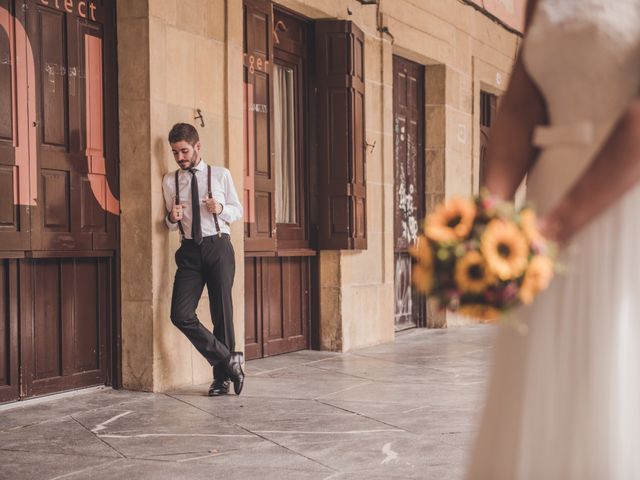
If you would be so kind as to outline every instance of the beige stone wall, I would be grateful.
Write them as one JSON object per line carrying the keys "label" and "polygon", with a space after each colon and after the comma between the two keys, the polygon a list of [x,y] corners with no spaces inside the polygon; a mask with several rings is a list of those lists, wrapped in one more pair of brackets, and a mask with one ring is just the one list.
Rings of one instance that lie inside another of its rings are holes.
{"label": "beige stone wall", "polygon": [[[197,107],[203,111],[206,127],[200,129],[206,161],[230,168],[239,191],[243,181],[242,0],[118,0],[118,29],[119,43],[122,235],[122,303],[124,384],[129,388],[164,390],[183,384],[206,382],[211,370],[168,319],[174,268],[173,254],[178,246],[177,234],[169,234],[162,223],[164,212],[160,182],[163,174],[175,168],[165,137],[173,122],[192,121]],[[450,195],[477,192],[479,144],[479,93],[482,88],[499,94],[505,89],[519,38],[468,5],[452,0],[381,0],[380,6],[364,6],[355,0],[279,0],[279,4],[309,18],[337,18],[353,20],[366,34],[366,140],[376,148],[367,152],[368,205],[368,250],[360,251],[320,252],[321,348],[345,351],[394,339],[393,179],[393,54],[397,54],[426,65],[425,113],[426,200],[428,209]],[[238,348],[242,347],[244,335],[243,258],[242,224],[233,229],[237,268],[234,298]],[[430,326],[446,326],[447,317],[431,311]],[[210,322],[206,301],[201,302],[199,314],[203,321]],[[384,25],[389,33],[378,31]]]}
{"label": "beige stone wall", "polygon": [[[163,222],[165,210],[161,187],[162,175],[177,168],[166,139],[169,130],[175,122],[190,122],[197,126],[203,147],[202,154],[207,163],[229,167],[239,192],[243,189],[242,158],[242,2],[233,2],[228,9],[225,0],[118,0],[118,36],[119,46],[122,229],[123,373],[124,387],[160,391],[189,383],[201,383],[211,380],[211,370],[207,362],[193,349],[188,341],[171,323],[169,318],[171,294],[175,268],[174,253],[179,245],[178,233],[167,230]],[[236,253],[237,272],[234,289],[234,301],[237,348],[243,349],[244,330],[243,271],[243,229],[240,222],[232,227],[232,240]],[[198,311],[199,319],[211,326],[206,289]],[[193,118],[199,108],[204,116],[205,127],[200,127]]]}

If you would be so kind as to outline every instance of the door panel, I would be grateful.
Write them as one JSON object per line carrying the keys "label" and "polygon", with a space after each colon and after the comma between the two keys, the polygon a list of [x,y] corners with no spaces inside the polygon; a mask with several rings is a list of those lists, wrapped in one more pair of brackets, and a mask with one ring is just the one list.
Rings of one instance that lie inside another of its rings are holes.
{"label": "door panel", "polygon": [[262,302],[262,298],[259,294],[259,278],[256,273],[259,266],[260,257],[246,257],[245,263],[245,354],[248,359],[261,358],[263,350],[262,345],[261,310]]}
{"label": "door panel", "polygon": [[[38,189],[39,202],[32,210],[32,250],[91,250],[93,241],[91,232],[82,231],[82,182],[87,173],[87,161],[81,145],[81,131],[86,130],[85,125],[81,125],[81,114],[85,103],[76,81],[77,71],[85,71],[78,38],[82,33],[81,19],[37,2],[31,4],[27,11],[27,30],[32,45],[36,46],[34,54],[37,114],[36,124],[37,152],[40,173]],[[75,71],[76,76],[70,74]]]}
{"label": "door panel", "polygon": [[39,103],[39,117],[41,141],[43,145],[67,149],[68,143],[67,129],[68,121],[67,87],[65,82],[67,69],[66,41],[67,37],[65,16],[62,12],[41,8],[37,8],[36,27],[30,30],[30,38],[34,39],[33,31],[40,33],[36,44],[41,55],[36,57],[42,70],[35,68],[40,74],[40,81],[38,87],[41,97]]}
{"label": "door panel", "polygon": [[24,367],[24,386],[26,395],[35,395],[73,388],[88,384],[102,383],[106,373],[105,353],[107,332],[106,319],[109,314],[110,280],[110,258],[56,258],[26,260],[21,262],[23,304],[27,310],[23,318],[23,329],[33,341],[24,344],[22,359]]}
{"label": "door panel", "polygon": [[27,42],[23,22],[24,14],[21,9],[16,9],[14,0],[0,0],[0,249],[7,251],[25,250],[30,248],[30,227],[28,206],[30,195],[28,141],[29,129],[26,100],[27,96]]}
{"label": "door panel", "polygon": [[62,342],[61,333],[63,329],[62,318],[68,317],[68,312],[63,312],[61,293],[60,262],[56,259],[39,262],[34,277],[34,311],[32,336],[34,345],[33,364],[33,377],[34,381],[60,376],[62,372],[61,344]]}
{"label": "door panel", "polygon": [[19,394],[19,384],[18,367],[19,363],[18,352],[18,287],[17,260],[9,259],[0,260],[0,403],[18,398]]}
{"label": "door panel", "polygon": [[313,257],[251,257],[245,259],[245,348],[248,359],[256,358],[309,348],[310,290],[310,263]]}
{"label": "door panel", "polygon": [[244,0],[245,39],[244,46],[245,129],[246,156],[245,161],[245,252],[274,252],[276,248],[276,238],[274,196],[275,180],[273,169],[273,139],[271,106],[272,100],[272,90],[271,77],[273,65],[272,20],[272,9],[270,0]]}
{"label": "door panel", "polygon": [[424,325],[426,311],[423,300],[414,294],[411,284],[411,258],[408,253],[408,248],[416,241],[421,220],[424,215],[425,184],[424,157],[424,101],[424,68],[420,65],[394,55],[394,101],[393,108],[394,130],[394,230],[395,292],[395,325],[398,330]]}

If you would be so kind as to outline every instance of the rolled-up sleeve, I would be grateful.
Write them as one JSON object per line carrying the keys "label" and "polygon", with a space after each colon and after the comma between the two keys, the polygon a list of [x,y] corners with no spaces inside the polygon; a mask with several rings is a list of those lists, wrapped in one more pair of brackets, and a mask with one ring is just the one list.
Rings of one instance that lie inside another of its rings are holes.
{"label": "rolled-up sleeve", "polygon": [[224,175],[225,202],[223,205],[223,210],[219,216],[224,221],[229,224],[243,218],[243,208],[241,204],[230,173],[227,169]]}
{"label": "rolled-up sleeve", "polygon": [[164,221],[169,230],[178,230],[178,223],[173,223],[169,221],[168,214],[172,211],[175,195],[175,186],[173,182],[173,174],[166,174],[163,179],[162,185],[162,189],[165,202],[165,206],[166,212],[165,211]]}

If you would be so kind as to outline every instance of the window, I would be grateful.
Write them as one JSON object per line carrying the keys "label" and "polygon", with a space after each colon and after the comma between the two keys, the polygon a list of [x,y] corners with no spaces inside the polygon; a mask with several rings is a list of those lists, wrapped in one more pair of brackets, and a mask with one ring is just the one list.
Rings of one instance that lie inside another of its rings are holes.
{"label": "window", "polygon": [[295,73],[293,68],[276,64],[273,71],[274,93],[274,136],[276,179],[275,199],[276,215],[276,223],[295,224],[299,223],[298,216],[296,158],[297,145],[296,138],[297,133],[296,128]]}
{"label": "window", "polygon": [[480,91],[480,148],[479,171],[479,186],[483,187],[485,183],[485,178],[486,174],[485,167],[485,159],[488,146],[491,127],[496,112],[497,100],[497,96],[493,94],[484,91]]}

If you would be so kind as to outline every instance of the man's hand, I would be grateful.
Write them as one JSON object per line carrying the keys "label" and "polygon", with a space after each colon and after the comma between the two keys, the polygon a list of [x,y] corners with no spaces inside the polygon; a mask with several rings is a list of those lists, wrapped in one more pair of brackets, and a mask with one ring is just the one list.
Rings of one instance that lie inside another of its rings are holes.
{"label": "man's hand", "polygon": [[223,208],[221,204],[214,198],[204,198],[203,201],[209,213],[219,215],[222,211]]}
{"label": "man's hand", "polygon": [[170,222],[173,223],[177,223],[177,222],[182,220],[183,216],[183,209],[187,206],[184,204],[174,204],[170,213],[168,217]]}

